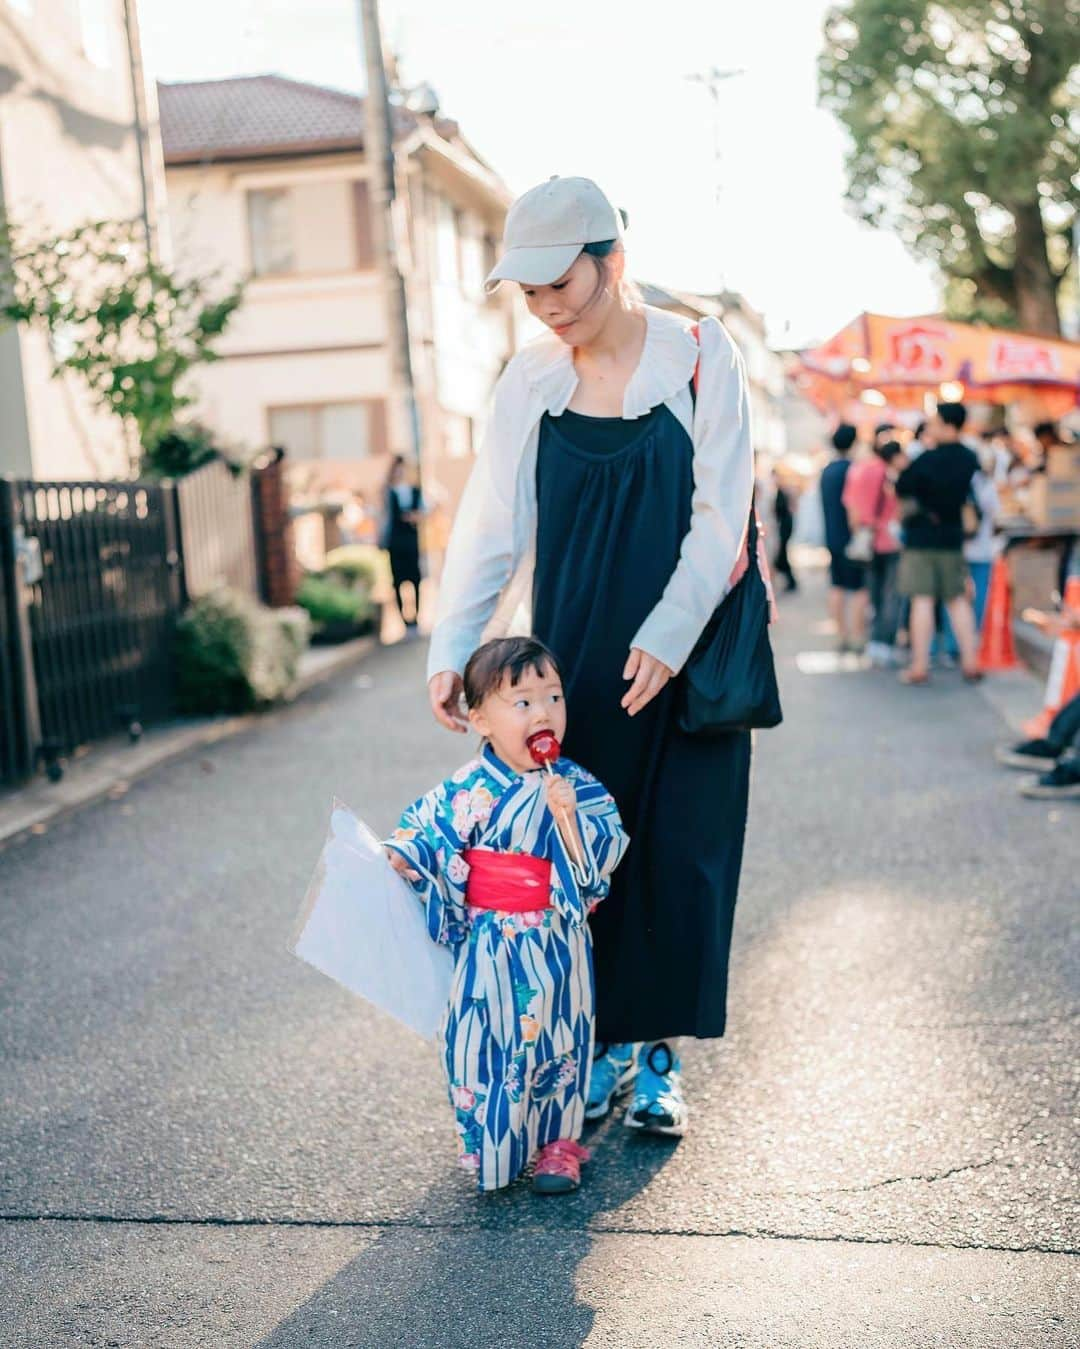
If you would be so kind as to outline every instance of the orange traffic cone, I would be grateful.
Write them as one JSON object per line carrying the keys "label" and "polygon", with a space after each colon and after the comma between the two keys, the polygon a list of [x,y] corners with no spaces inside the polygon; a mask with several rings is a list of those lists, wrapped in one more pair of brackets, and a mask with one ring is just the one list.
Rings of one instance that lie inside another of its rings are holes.
{"label": "orange traffic cone", "polygon": [[[1029,738],[1045,738],[1051,723],[1059,710],[1080,691],[1080,629],[1062,629],[1058,634],[1053,649],[1042,711],[1023,725],[1022,729]],[[1073,609],[1080,611],[1080,574],[1067,578],[1063,610]]]}
{"label": "orange traffic cone", "polygon": [[998,557],[993,564],[987,601],[983,621],[978,667],[983,672],[999,672],[1018,668],[1021,664],[1017,657],[1012,633],[1011,592],[1007,565],[1003,557]]}

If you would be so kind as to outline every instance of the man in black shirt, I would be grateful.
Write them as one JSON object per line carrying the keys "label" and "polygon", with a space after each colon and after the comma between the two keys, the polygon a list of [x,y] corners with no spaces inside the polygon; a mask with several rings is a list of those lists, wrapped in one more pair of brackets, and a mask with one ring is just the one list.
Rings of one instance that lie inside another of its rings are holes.
{"label": "man in black shirt", "polygon": [[973,613],[966,591],[967,574],[963,556],[964,532],[962,517],[964,503],[970,498],[972,478],[979,466],[977,456],[958,439],[967,416],[963,404],[940,402],[931,429],[936,445],[902,469],[896,481],[897,496],[914,503],[914,510],[904,520],[905,547],[900,566],[899,584],[901,593],[911,597],[911,665],[900,677],[907,684],[927,683],[936,602],[946,606],[959,647],[964,678],[970,682],[978,681],[976,633]]}

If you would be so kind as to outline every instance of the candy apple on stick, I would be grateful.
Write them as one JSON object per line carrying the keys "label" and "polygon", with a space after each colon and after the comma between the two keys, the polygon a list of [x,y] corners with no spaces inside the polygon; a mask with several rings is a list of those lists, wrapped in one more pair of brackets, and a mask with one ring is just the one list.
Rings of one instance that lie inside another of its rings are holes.
{"label": "candy apple on stick", "polygon": [[[546,768],[553,778],[555,775],[553,764],[561,755],[561,746],[559,741],[550,731],[540,731],[529,736],[526,741],[526,745],[533,760],[538,766]],[[574,838],[573,831],[568,828],[575,860],[582,871],[586,870]],[[571,821],[567,820],[568,827]]]}

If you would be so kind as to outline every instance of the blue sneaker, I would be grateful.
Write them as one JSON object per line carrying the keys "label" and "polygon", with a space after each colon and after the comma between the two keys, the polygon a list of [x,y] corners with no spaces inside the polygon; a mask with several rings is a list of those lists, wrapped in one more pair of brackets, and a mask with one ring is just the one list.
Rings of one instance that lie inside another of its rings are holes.
{"label": "blue sneaker", "polygon": [[685,1132],[687,1121],[687,1111],[681,1088],[681,1065],[678,1057],[666,1042],[660,1041],[642,1046],[637,1074],[635,1095],[624,1117],[626,1127],[680,1138]]}
{"label": "blue sneaker", "polygon": [[607,1044],[599,1042],[595,1045],[585,1116],[588,1121],[603,1118],[610,1110],[615,1099],[633,1083],[637,1073],[636,1046],[631,1043]]}

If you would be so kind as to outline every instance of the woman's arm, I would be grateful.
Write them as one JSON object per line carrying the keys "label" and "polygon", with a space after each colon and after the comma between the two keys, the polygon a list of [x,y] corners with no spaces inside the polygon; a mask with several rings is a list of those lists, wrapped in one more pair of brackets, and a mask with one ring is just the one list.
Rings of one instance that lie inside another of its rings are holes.
{"label": "woman's arm", "polygon": [[730,578],[744,544],[753,490],[753,455],[748,387],[744,363],[735,343],[719,321],[707,318],[700,326],[701,361],[694,429],[694,486],[691,526],[683,541],[678,564],[661,598],[630,644],[678,673],[712,614],[728,590]]}
{"label": "woman's arm", "polygon": [[428,682],[447,671],[460,677],[467,659],[479,643],[482,634],[511,575],[513,544],[513,482],[499,473],[500,459],[513,453],[510,440],[514,433],[513,408],[520,408],[525,398],[524,376],[512,361],[498,381],[485,436],[456,514],[442,571],[436,621],[429,646]]}

